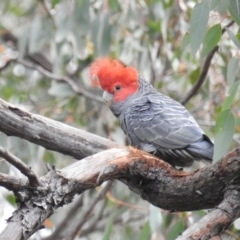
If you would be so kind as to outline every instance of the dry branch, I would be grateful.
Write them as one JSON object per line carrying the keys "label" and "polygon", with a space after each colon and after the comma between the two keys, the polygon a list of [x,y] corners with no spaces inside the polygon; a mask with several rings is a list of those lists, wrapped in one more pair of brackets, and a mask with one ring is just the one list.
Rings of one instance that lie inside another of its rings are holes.
{"label": "dry branch", "polygon": [[13,176],[10,176],[6,174],[0,173],[0,186],[1,186],[11,191],[16,192],[14,191],[19,191],[24,185],[25,187],[26,182],[25,181]]}
{"label": "dry branch", "polygon": [[[240,148],[233,151],[223,158],[218,163],[191,173],[186,173],[175,169],[166,163],[147,153],[131,148],[118,147],[113,149],[117,144],[103,138],[49,119],[27,112],[0,100],[0,130],[6,134],[20,137],[50,149],[67,154],[76,158],[82,158],[97,153],[73,164],[61,170],[53,170],[40,179],[42,186],[31,187],[28,182],[15,192],[19,207],[8,221],[8,225],[1,235],[0,240],[7,236],[11,239],[26,239],[41,227],[44,220],[53,214],[54,210],[72,201],[73,196],[95,187],[108,180],[119,179],[144,199],[156,206],[171,211],[190,211],[202,209],[214,209],[205,217],[182,234],[179,239],[200,239],[207,239],[211,236],[215,235],[227,228],[230,223],[240,216],[239,208],[240,204],[239,194],[240,172]],[[101,150],[112,148],[101,153]]]}
{"label": "dry branch", "polygon": [[[238,190],[240,179],[240,149],[236,149],[223,158],[221,161],[211,166],[196,171],[192,173],[185,173],[174,169],[166,163],[144,152],[131,148],[114,148],[94,155],[77,162],[61,170],[55,170],[50,172],[40,180],[46,185],[33,191],[26,186],[21,192],[21,197],[18,201],[21,207],[16,210],[13,215],[8,221],[8,225],[4,231],[0,236],[0,240],[12,233],[12,224],[16,228],[22,228],[22,237],[10,239],[26,239],[37,230],[42,227],[42,222],[48,217],[59,207],[72,201],[73,196],[95,187],[108,180],[116,178],[123,182],[142,197],[156,206],[171,211],[189,211],[203,209],[216,208],[203,219],[203,224],[198,225],[198,230],[201,234],[201,239],[208,239],[207,237],[215,235],[223,230],[234,220],[240,216],[240,199]],[[196,236],[196,228],[191,231],[190,237]],[[200,239],[198,236],[191,239]],[[217,221],[214,224],[213,219]],[[183,237],[181,239],[188,239]]]}
{"label": "dry branch", "polygon": [[117,146],[117,144],[104,138],[91,134],[87,132],[50,119],[45,117],[27,112],[0,99],[0,131],[4,133],[9,136],[14,136],[19,137],[41,146],[45,147],[47,149],[59,152],[73,157],[77,159],[81,159],[90,155],[94,154],[98,152],[112,147]]}
{"label": "dry branch", "polygon": [[14,166],[23,174],[29,179],[29,185],[33,187],[41,185],[41,184],[37,176],[31,168],[32,167],[28,166],[23,162],[15,156],[9,152],[5,149],[1,147],[0,148],[0,156],[2,157],[6,160],[11,164]]}

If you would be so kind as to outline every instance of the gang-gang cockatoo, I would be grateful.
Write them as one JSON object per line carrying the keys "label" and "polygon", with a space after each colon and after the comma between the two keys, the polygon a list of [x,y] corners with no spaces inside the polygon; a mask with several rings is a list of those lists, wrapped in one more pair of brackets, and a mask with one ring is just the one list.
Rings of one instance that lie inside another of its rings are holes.
{"label": "gang-gang cockatoo", "polygon": [[103,91],[103,98],[110,108],[113,113],[118,119],[122,129],[129,139],[132,146],[142,150],[153,154],[174,166],[186,167],[192,165],[194,160],[205,160],[211,162],[213,157],[213,144],[210,139],[206,136],[202,130],[184,106],[167,96],[156,91],[153,86],[142,78],[134,68],[124,66],[121,62],[107,58],[98,58],[90,65],[90,77],[91,81],[94,86],[100,86]]}

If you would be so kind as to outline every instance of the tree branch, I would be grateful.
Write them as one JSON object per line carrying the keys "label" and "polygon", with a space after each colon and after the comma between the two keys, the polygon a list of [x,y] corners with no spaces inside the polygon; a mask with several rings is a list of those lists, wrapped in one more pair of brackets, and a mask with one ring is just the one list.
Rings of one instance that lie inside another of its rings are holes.
{"label": "tree branch", "polygon": [[[12,231],[12,224],[17,229],[16,222],[22,230],[21,238],[13,238],[16,239],[26,239],[33,233],[42,227],[42,222],[48,217],[53,214],[53,210],[72,201],[73,196],[100,185],[102,182],[116,178],[123,182],[139,195],[157,207],[172,211],[190,211],[213,208],[219,205],[216,209],[220,209],[221,212],[226,211],[225,217],[221,218],[213,211],[208,216],[210,220],[219,218],[222,219],[222,226],[216,229],[215,225],[208,226],[209,231],[205,231],[206,224],[198,225],[199,231],[202,234],[201,239],[209,239],[205,236],[221,232],[224,229],[234,220],[240,216],[239,186],[240,180],[240,147],[227,155],[214,165],[189,173],[178,171],[165,162],[152,156],[153,155],[131,148],[113,148],[86,158],[71,165],[61,170],[55,170],[50,172],[40,180],[47,185],[34,191],[26,186],[20,193],[23,197],[19,200],[21,208],[17,209],[9,220],[6,228],[0,236],[0,240],[9,235]],[[191,235],[192,239],[200,239],[195,237],[195,233]],[[208,218],[206,218],[205,223],[208,223]],[[228,208],[233,207],[231,212]]]}
{"label": "tree branch", "polygon": [[101,151],[118,145],[111,141],[79,129],[77,129],[67,125],[36,114],[32,114],[16,107],[0,99],[0,131],[10,136],[16,136],[24,139],[44,147],[47,149],[59,152],[73,157],[77,159],[83,158]]}
{"label": "tree branch", "polygon": [[[200,88],[204,82],[206,78],[211,62],[212,59],[214,55],[218,50],[219,46],[215,46],[212,51],[208,54],[203,65],[200,75],[194,86],[192,88],[181,101],[181,102],[184,106],[197,92]],[[230,21],[222,30],[222,35],[226,30],[226,28],[230,27],[234,22],[235,21]]]}
{"label": "tree branch", "polygon": [[181,240],[192,239],[209,239],[212,237],[217,235],[224,230],[226,230],[229,225],[235,220],[240,217],[240,203],[239,205],[240,197],[240,193],[238,188],[238,191],[234,190],[230,190],[225,193],[224,200],[221,204],[206,215],[197,222],[191,226],[182,234],[176,240]]}
{"label": "tree branch", "polygon": [[213,50],[208,54],[205,61],[200,75],[194,86],[192,88],[187,94],[181,102],[184,105],[195,95],[200,88],[204,82],[206,78],[206,76],[208,72],[211,62],[212,59],[214,55],[217,51],[219,47],[217,46],[215,46]]}
{"label": "tree branch", "polygon": [[[51,72],[52,72],[52,65],[49,61],[44,55],[45,54],[39,53],[29,53],[26,51],[24,56],[33,62],[41,66],[45,69]],[[11,47],[17,48],[17,47],[19,40],[19,39],[14,36],[11,32],[7,30],[3,30],[0,34],[0,38],[6,43],[11,42],[12,46]]]}
{"label": "tree branch", "polygon": [[86,211],[85,212],[81,220],[76,223],[71,230],[71,233],[69,234],[71,239],[74,239],[77,235],[81,229],[82,227],[87,221],[96,204],[103,198],[111,187],[113,182],[114,181],[109,181],[106,186],[102,189],[94,200],[90,205]]}
{"label": "tree branch", "polygon": [[28,166],[18,158],[9,152],[5,149],[1,147],[0,148],[0,156],[4,158],[6,160],[11,164],[14,166],[23,174],[29,179],[29,183],[31,187],[41,186],[41,183],[38,178],[36,174],[32,171],[31,167]]}
{"label": "tree branch", "polygon": [[[170,165],[148,154],[132,148],[114,148],[77,162],[61,171],[52,171],[44,177],[41,177],[42,187],[35,187],[35,191],[27,185],[19,189],[13,185],[12,189],[18,189],[16,196],[20,206],[9,220],[9,224],[0,237],[7,236],[11,236],[11,239],[26,239],[33,233],[42,227],[42,221],[54,213],[54,209],[70,202],[75,194],[79,194],[86,190],[97,186],[103,182],[112,179],[119,179],[142,197],[154,205],[167,210],[174,211],[188,211],[213,208],[218,205],[220,210],[224,208],[218,204],[230,201],[226,197],[226,193],[231,189],[238,189],[240,180],[240,150],[239,148],[229,154],[216,164],[192,173],[185,173],[172,168]],[[118,145],[110,141],[92,134],[86,132],[66,125],[22,110],[1,100],[0,101],[0,130],[6,134],[20,137],[53,150],[64,153],[77,158],[81,158]],[[218,231],[225,229],[231,221],[240,216],[236,210],[233,215],[230,211],[228,221],[226,217],[222,218],[222,226]],[[217,210],[215,215],[210,216],[211,221],[215,217],[220,220]],[[212,234],[217,232],[213,225],[209,228]],[[207,232],[202,226],[207,224],[200,224],[201,230],[201,234]],[[11,234],[13,228],[16,229],[14,237]],[[203,221],[208,223],[208,217]],[[237,209],[238,205],[234,208]]]}
{"label": "tree branch", "polygon": [[15,192],[20,190],[22,187],[26,185],[25,181],[13,176],[10,176],[6,174],[0,173],[0,186],[4,187],[10,191],[11,191]]}
{"label": "tree branch", "polygon": [[79,95],[84,96],[89,99],[102,103],[104,103],[103,102],[102,98],[93,94],[88,92],[88,91],[83,88],[79,86],[70,78],[66,76],[60,76],[51,72],[48,71],[42,67],[31,63],[24,60],[18,59],[15,61],[17,62],[28,68],[34,69],[36,70],[45,76],[54,80],[58,82],[63,82],[67,84],[73,91],[74,92]]}
{"label": "tree branch", "polygon": [[[69,231],[64,230],[64,234],[63,238],[72,239],[76,236],[81,229],[84,224],[88,221],[89,216],[94,209],[95,205],[106,195],[107,191],[111,188],[112,184],[112,181],[109,181],[105,187],[101,190],[97,196],[85,211],[84,215],[79,219],[74,219],[74,222],[73,219],[73,215],[77,214],[76,213],[76,210],[79,209],[80,202],[79,200],[68,213],[64,220],[57,227],[53,233],[48,237],[43,240],[53,240],[58,239],[63,235],[62,231],[64,226],[68,223],[70,218],[71,220],[71,225],[72,225]],[[67,233],[68,234],[66,237],[66,231]]]}

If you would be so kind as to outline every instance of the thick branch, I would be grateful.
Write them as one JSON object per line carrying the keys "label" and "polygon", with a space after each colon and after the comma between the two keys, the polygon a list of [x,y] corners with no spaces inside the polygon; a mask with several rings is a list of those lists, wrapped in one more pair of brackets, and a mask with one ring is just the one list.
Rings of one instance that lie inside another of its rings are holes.
{"label": "thick branch", "polygon": [[197,239],[206,240],[212,237],[217,235],[224,230],[226,230],[229,225],[235,220],[240,217],[240,203],[239,205],[240,197],[240,192],[235,190],[230,190],[225,193],[225,198],[223,202],[217,207],[211,211],[201,219],[197,222],[191,226],[182,234],[176,240]]}
{"label": "thick branch", "polygon": [[117,144],[104,138],[98,136],[79,129],[74,128],[62,123],[37,115],[24,111],[0,99],[0,131],[10,136],[16,136],[27,140],[31,142],[42,146],[50,150],[56,151],[73,157],[77,159],[80,159],[117,145]]}
{"label": "thick branch", "polygon": [[[17,239],[27,239],[30,235],[41,227],[43,221],[53,213],[53,210],[71,201],[74,194],[79,194],[88,189],[93,188],[108,180],[118,178],[143,198],[158,207],[172,211],[189,211],[213,208],[219,205],[218,208],[227,212],[228,218],[222,218],[222,223],[221,227],[214,231],[218,233],[227,227],[231,221],[240,216],[239,208],[240,204],[238,197],[237,191],[240,181],[240,148],[233,151],[226,156],[219,162],[206,168],[201,169],[192,173],[187,173],[176,170],[166,163],[144,152],[131,148],[113,148],[84,159],[73,164],[61,170],[53,171],[49,172],[46,176],[41,178],[42,182],[47,184],[45,188],[39,188],[34,193],[32,190],[24,189],[20,192],[22,197],[20,201],[21,207],[13,215],[9,220],[9,224],[0,236],[0,240],[12,231],[12,223],[16,227],[17,221],[22,229],[22,238],[14,238]],[[215,229],[215,225],[213,224],[208,228]],[[210,214],[209,219],[215,219]],[[229,210],[231,205],[233,207],[232,211]],[[198,238],[191,235],[194,240]],[[235,189],[233,195],[231,189]],[[230,204],[228,209],[225,205]],[[203,234],[205,224],[202,228]],[[220,215],[215,215],[216,219]]]}
{"label": "thick branch", "polygon": [[[53,210],[71,201],[73,196],[98,185],[105,181],[112,179],[119,179],[142,197],[151,203],[161,208],[172,211],[187,211],[212,208],[229,200],[223,198],[230,189],[238,189],[240,178],[240,150],[237,149],[229,154],[216,164],[192,173],[185,173],[174,169],[166,163],[146,153],[134,149],[118,148],[105,151],[77,162],[61,171],[52,171],[46,176],[40,179],[47,186],[37,187],[35,192],[27,186],[16,193],[21,206],[13,215],[9,220],[9,224],[0,237],[11,236],[13,227],[20,238],[16,237],[10,239],[26,239],[33,233],[42,227],[42,222],[48,217],[53,214]],[[115,143],[86,132],[46,118],[23,111],[1,100],[0,101],[0,130],[9,135],[17,136],[43,146],[49,149],[64,153],[77,158],[82,158],[105,149],[113,147]],[[238,210],[234,214],[228,213],[230,216],[227,220],[224,216],[221,227],[217,230],[225,229],[235,218],[239,217]],[[219,219],[217,213],[208,219],[214,219],[214,216]],[[206,231],[201,227],[201,234]],[[209,221],[206,217],[205,223]]]}

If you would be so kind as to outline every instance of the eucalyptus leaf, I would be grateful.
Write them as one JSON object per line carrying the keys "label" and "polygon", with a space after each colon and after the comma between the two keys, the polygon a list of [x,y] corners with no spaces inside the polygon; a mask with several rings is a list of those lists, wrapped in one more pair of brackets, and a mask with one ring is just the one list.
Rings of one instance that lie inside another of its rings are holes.
{"label": "eucalyptus leaf", "polygon": [[107,223],[106,223],[104,232],[102,240],[110,240],[110,236],[112,231],[113,223],[113,216],[110,216],[107,221]]}
{"label": "eucalyptus leaf", "polygon": [[222,110],[230,109],[230,108],[234,101],[236,94],[237,94],[240,82],[240,81],[238,81],[234,83],[231,87],[229,91],[229,95],[224,99],[224,104],[223,102]]}
{"label": "eucalyptus leaf", "polygon": [[19,54],[19,58],[22,59],[26,53],[28,40],[28,34],[27,34],[29,31],[29,26],[27,25],[23,31],[23,33],[20,37],[18,43]]}
{"label": "eucalyptus leaf", "polygon": [[72,90],[67,84],[63,83],[53,83],[51,86],[51,87],[48,91],[49,94],[56,97],[69,97],[73,95],[75,93]]}
{"label": "eucalyptus leaf", "polygon": [[182,220],[178,221],[169,229],[166,239],[167,240],[175,240],[184,229],[184,225]]}
{"label": "eucalyptus leaf", "polygon": [[148,222],[146,222],[141,230],[139,238],[139,240],[143,240],[150,239],[151,231],[150,227]]}
{"label": "eucalyptus leaf", "polygon": [[94,55],[97,56],[106,56],[108,53],[110,48],[111,36],[111,32],[112,28],[110,24],[109,23],[109,15],[107,14],[99,14],[93,23],[92,28],[92,40],[94,44]]}
{"label": "eucalyptus leaf", "polygon": [[190,22],[190,40],[192,56],[196,56],[195,55],[201,44],[205,34],[207,25],[208,22],[210,9],[209,8],[208,2],[206,0],[196,4],[193,9]]}
{"label": "eucalyptus leaf", "polygon": [[158,231],[157,230],[160,226],[163,220],[162,215],[159,209],[159,208],[156,207],[152,205],[150,205],[150,209],[149,224],[151,229],[151,233],[152,232]]}
{"label": "eucalyptus leaf", "polygon": [[240,1],[238,0],[229,0],[229,11],[231,15],[231,16],[236,23],[240,26]]}
{"label": "eucalyptus leaf", "polygon": [[239,59],[235,57],[233,57],[233,59],[232,57],[228,63],[227,70],[227,77],[228,85],[230,86],[234,83],[236,76],[239,65]]}
{"label": "eucalyptus leaf", "polygon": [[204,38],[203,43],[203,48],[201,54],[202,59],[203,57],[207,56],[208,53],[216,46],[219,41],[221,37],[222,33],[221,25],[220,24],[216,24],[208,30]]}
{"label": "eucalyptus leaf", "polygon": [[236,46],[239,50],[240,48],[240,43],[238,39],[234,34],[229,28],[226,28],[226,30],[230,38]]}
{"label": "eucalyptus leaf", "polygon": [[188,33],[186,33],[183,38],[182,43],[182,49],[185,49],[190,43],[190,34]]}
{"label": "eucalyptus leaf", "polygon": [[34,18],[32,23],[30,31],[29,44],[29,53],[34,53],[40,50],[39,48],[38,41],[40,39],[42,27],[42,22],[40,16],[37,14]]}
{"label": "eucalyptus leaf", "polygon": [[215,134],[214,151],[213,162],[217,162],[223,155],[227,153],[228,150],[232,140],[234,134],[235,120],[234,116],[230,109],[227,109],[222,112],[219,115],[216,121],[215,130]]}

